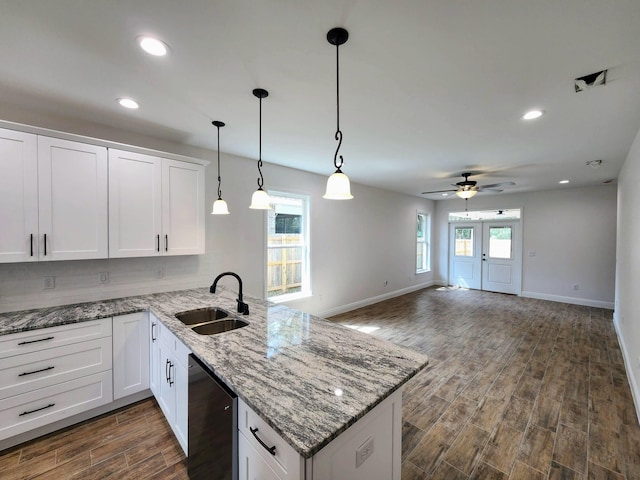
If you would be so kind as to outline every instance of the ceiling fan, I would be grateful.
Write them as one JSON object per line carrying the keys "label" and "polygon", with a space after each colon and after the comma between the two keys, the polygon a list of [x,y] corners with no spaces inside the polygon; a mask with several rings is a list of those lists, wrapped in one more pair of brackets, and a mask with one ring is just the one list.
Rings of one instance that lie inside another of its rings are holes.
{"label": "ceiling fan", "polygon": [[470,180],[468,178],[474,174],[472,173],[462,173],[461,176],[464,177],[464,180],[451,185],[457,189],[451,189],[435,191],[422,192],[422,194],[427,194],[451,192],[455,192],[458,197],[465,199],[472,198],[477,192],[488,192],[499,193],[504,191],[496,187],[508,186],[515,185],[515,183],[510,181],[478,186],[476,181]]}

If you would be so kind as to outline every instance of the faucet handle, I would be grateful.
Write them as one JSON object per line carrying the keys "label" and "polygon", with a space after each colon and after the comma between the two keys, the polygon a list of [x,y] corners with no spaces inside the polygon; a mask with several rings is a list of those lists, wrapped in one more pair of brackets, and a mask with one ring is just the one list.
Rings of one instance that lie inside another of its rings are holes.
{"label": "faucet handle", "polygon": [[249,307],[247,303],[245,303],[239,299],[237,299],[237,311],[238,313],[242,313],[244,315],[249,315]]}

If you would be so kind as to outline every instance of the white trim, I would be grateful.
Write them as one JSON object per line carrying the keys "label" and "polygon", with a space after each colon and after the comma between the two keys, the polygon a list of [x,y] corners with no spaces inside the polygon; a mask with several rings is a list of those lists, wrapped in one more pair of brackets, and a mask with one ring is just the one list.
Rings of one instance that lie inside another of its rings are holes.
{"label": "white trim", "polygon": [[399,296],[426,288],[434,285],[434,281],[430,281],[416,285],[415,285],[398,290],[362,300],[320,312],[316,315],[322,318],[326,318],[370,305]]}
{"label": "white trim", "polygon": [[608,309],[614,310],[614,302],[608,302],[596,300],[572,297],[563,296],[526,291],[522,291],[521,294],[522,297],[566,303],[585,306]]}
{"label": "white trim", "polygon": [[638,420],[640,423],[640,391],[634,375],[633,374],[633,362],[629,357],[619,327],[617,314],[614,311],[613,318],[613,322],[617,337],[618,342],[623,356],[627,378],[629,383],[635,407]]}

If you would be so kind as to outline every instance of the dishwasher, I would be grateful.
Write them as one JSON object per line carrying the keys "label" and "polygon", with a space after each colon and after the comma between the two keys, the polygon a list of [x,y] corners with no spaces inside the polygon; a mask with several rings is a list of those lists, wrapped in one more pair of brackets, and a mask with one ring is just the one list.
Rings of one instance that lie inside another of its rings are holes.
{"label": "dishwasher", "polygon": [[190,353],[189,358],[188,419],[188,453],[187,465],[189,480],[238,480],[237,396],[225,385],[194,355]]}

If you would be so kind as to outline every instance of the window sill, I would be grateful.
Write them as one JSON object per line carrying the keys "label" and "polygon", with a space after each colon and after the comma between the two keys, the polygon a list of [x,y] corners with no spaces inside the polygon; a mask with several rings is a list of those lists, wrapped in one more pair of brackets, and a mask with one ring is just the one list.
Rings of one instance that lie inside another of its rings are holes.
{"label": "window sill", "polygon": [[297,292],[297,293],[282,295],[266,299],[269,301],[275,303],[285,303],[283,302],[298,300],[308,298],[313,295],[309,292]]}

